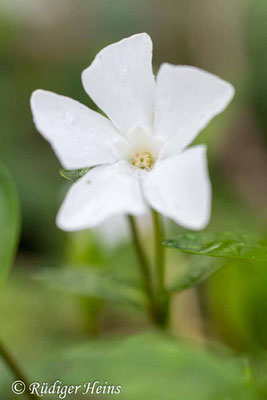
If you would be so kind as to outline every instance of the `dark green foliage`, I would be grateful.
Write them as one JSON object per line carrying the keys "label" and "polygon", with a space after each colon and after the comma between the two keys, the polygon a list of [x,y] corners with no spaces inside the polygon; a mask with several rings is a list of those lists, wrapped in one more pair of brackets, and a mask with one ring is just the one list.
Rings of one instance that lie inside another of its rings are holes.
{"label": "dark green foliage", "polygon": [[19,205],[18,202],[17,193],[12,180],[4,167],[0,164],[0,285],[1,287],[6,278],[15,254],[19,231],[20,221]]}

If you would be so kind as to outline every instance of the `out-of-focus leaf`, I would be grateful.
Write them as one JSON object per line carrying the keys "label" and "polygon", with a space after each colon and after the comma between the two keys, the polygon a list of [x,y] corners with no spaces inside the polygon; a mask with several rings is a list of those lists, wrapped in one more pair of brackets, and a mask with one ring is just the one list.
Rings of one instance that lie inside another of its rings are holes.
{"label": "out-of-focus leaf", "polygon": [[19,204],[16,190],[13,181],[4,167],[0,164],[0,286],[2,286],[6,278],[13,259],[15,254],[19,231],[20,221]]}
{"label": "out-of-focus leaf", "polygon": [[259,394],[259,399],[266,399],[267,397],[267,382],[266,378],[267,374],[267,354],[266,352],[262,352],[250,356],[249,360],[247,360],[247,367],[251,381],[252,381],[254,386],[256,387]]}
{"label": "out-of-focus leaf", "polygon": [[262,317],[266,314],[267,304],[267,298],[266,294],[267,280],[266,261],[255,262],[240,260],[232,260],[228,259],[220,270],[213,279],[209,280],[205,288],[205,296],[208,313],[212,322],[220,336],[226,343],[238,351],[254,353],[259,351],[259,349],[267,349],[267,319]]}
{"label": "out-of-focus leaf", "polygon": [[170,285],[169,290],[170,292],[176,291],[180,291],[192,288],[196,286],[204,281],[220,268],[222,267],[222,263],[217,261],[212,261],[209,259],[198,258],[193,257],[195,258],[191,258],[189,262],[185,264],[182,271],[176,280]]}
{"label": "out-of-focus leaf", "polygon": [[82,168],[84,169],[71,170],[61,169],[59,172],[62,177],[72,182],[74,182],[80,178],[87,173],[90,169],[91,168]]}
{"label": "out-of-focus leaf", "polygon": [[34,377],[38,380],[37,372],[47,382],[54,383],[55,377],[65,384],[83,384],[88,381],[92,383],[99,380],[99,384],[121,385],[121,395],[101,395],[101,398],[116,398],[120,397],[125,400],[177,400],[181,399],[190,400],[250,400],[254,399],[251,389],[247,384],[247,380],[239,364],[234,360],[216,356],[193,345],[187,345],[165,336],[157,334],[147,334],[88,343],[66,349],[54,351],[46,360],[39,361],[36,365]]}
{"label": "out-of-focus leaf", "polygon": [[248,236],[249,235],[230,233],[211,233],[195,232],[191,233],[181,234],[174,237],[163,242],[163,245],[170,248],[176,249],[183,252],[207,256],[227,258],[261,260],[267,259],[267,245],[265,242],[257,240]]}
{"label": "out-of-focus leaf", "polygon": [[38,280],[40,280],[52,288],[60,290],[66,293],[76,295],[82,297],[98,298],[116,302],[131,304],[135,306],[144,306],[146,300],[142,291],[136,287],[130,285],[113,277],[108,275],[106,270],[103,271],[98,267],[87,266],[83,267],[79,267],[67,268],[56,270],[47,269],[43,271],[36,276]]}

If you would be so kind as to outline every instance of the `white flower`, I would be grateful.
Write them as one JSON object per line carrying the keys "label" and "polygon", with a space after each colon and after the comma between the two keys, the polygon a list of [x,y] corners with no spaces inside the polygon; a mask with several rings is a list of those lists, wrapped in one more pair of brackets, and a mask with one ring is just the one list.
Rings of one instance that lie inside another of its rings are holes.
{"label": "white flower", "polygon": [[[94,233],[99,242],[103,242],[108,249],[113,249],[122,244],[132,239],[129,230],[129,224],[127,220],[122,214],[118,216],[114,216],[107,219],[96,227],[94,229]],[[149,228],[152,224],[152,219],[150,213],[143,216],[136,217],[136,220],[138,228],[138,233],[143,237],[148,237],[150,232]]]}
{"label": "white flower", "polygon": [[103,116],[72,99],[43,90],[38,90],[33,93],[31,100],[32,112],[37,129],[49,141],[64,168],[71,169],[95,167],[72,185],[62,205],[57,217],[57,225],[68,232],[96,226],[109,217],[121,214],[142,215],[151,207],[167,217],[188,228],[195,229],[202,229],[209,222],[211,203],[211,189],[207,168],[205,145],[185,149],[214,116],[222,112],[233,97],[234,89],[230,84],[211,74],[194,67],[165,64],[161,66],[155,82],[152,70],[152,43],[149,36],[145,33],[135,35],[107,47],[100,51],[93,62],[82,74],[82,80],[85,90],[97,105],[110,119]]}

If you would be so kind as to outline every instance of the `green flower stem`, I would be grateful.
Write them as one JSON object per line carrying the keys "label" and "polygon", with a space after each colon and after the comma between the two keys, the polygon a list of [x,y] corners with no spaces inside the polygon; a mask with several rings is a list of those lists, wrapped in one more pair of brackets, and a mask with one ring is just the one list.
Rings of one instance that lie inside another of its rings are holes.
{"label": "green flower stem", "polygon": [[3,343],[3,342],[0,341],[0,354],[12,373],[13,373],[14,378],[21,381],[25,384],[25,392],[24,392],[27,397],[32,400],[37,400],[38,396],[35,394],[31,394],[30,390],[29,388],[30,384],[24,374],[20,367],[14,359],[10,354],[8,350]]}
{"label": "green flower stem", "polygon": [[146,256],[142,248],[139,238],[136,223],[134,217],[129,215],[128,218],[133,240],[141,271],[143,277],[143,281],[147,296],[150,302],[150,311],[153,322],[157,323],[157,312],[155,299],[153,286],[151,276],[151,270]]}
{"label": "green flower stem", "polygon": [[164,290],[164,282],[165,262],[165,251],[164,246],[160,243],[162,243],[164,239],[163,234],[164,236],[163,229],[163,224],[159,214],[154,210],[152,210],[153,224],[154,228],[155,248],[155,253],[156,277],[156,281],[157,291],[160,296]]}
{"label": "green flower stem", "polygon": [[165,290],[165,249],[162,243],[164,239],[164,231],[163,222],[161,218],[159,213],[152,209],[152,215],[154,232],[155,248],[155,265],[156,269],[155,278],[156,291],[158,304],[158,312],[162,327],[166,325],[168,318],[168,314],[169,302],[167,294]]}
{"label": "green flower stem", "polygon": [[161,245],[163,232],[160,220],[158,213],[153,214],[156,242],[156,266],[157,264],[156,273],[156,288],[153,287],[152,271],[149,263],[141,245],[135,220],[133,216],[128,216],[130,226],[132,234],[133,241],[141,270],[144,285],[149,302],[150,308],[149,310],[152,321],[158,327],[165,328],[168,320],[168,297],[165,292],[164,287],[164,249]]}

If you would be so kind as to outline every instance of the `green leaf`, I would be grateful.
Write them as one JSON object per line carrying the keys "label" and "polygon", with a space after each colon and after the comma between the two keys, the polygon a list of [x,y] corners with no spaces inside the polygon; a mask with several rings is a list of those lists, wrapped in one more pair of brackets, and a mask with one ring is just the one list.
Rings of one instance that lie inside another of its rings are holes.
{"label": "green leaf", "polygon": [[180,234],[163,242],[163,245],[170,248],[176,249],[183,252],[188,253],[207,256],[216,257],[239,259],[264,260],[267,259],[267,246],[266,242],[261,241],[244,234],[226,233],[210,233],[197,232],[193,233]]}
{"label": "green leaf", "polygon": [[18,240],[20,221],[19,203],[15,186],[10,176],[4,167],[0,163],[0,287],[2,286],[6,279],[15,254]]}
{"label": "green leaf", "polygon": [[114,302],[125,303],[140,307],[144,306],[146,300],[142,291],[138,288],[130,285],[109,275],[105,269],[101,269],[101,267],[86,266],[70,267],[62,269],[46,269],[37,275],[36,278],[52,288],[60,290],[66,293],[83,297],[87,297],[108,300]]}
{"label": "green leaf", "polygon": [[80,178],[88,172],[91,168],[82,168],[84,169],[71,170],[61,169],[59,172],[62,177],[70,181],[74,182]]}
{"label": "green leaf", "polygon": [[35,380],[43,380],[52,384],[55,380],[55,376],[64,384],[82,384],[89,382],[99,381],[99,384],[121,385],[121,395],[102,394],[100,398],[121,398],[125,400],[180,400],[241,400],[250,400],[255,399],[247,383],[247,379],[240,366],[235,360],[217,356],[196,346],[186,344],[160,334],[145,334],[135,336],[117,338],[95,341],[74,346],[68,346],[68,349],[54,350],[45,360],[43,356],[34,371]]}
{"label": "green leaf", "polygon": [[212,262],[206,258],[201,260],[198,258],[192,257],[189,262],[185,264],[182,271],[180,275],[168,289],[170,292],[179,291],[192,288],[198,285],[204,281],[209,277],[215,272],[222,267],[223,264],[220,262]]}

